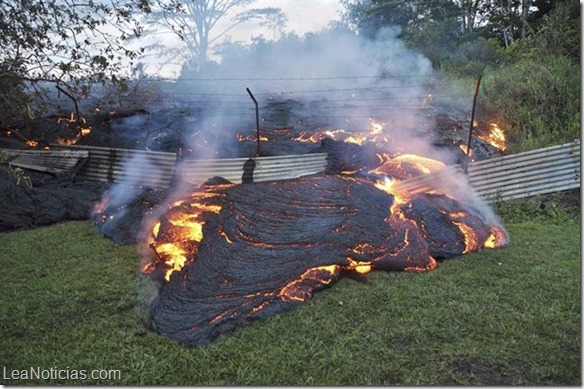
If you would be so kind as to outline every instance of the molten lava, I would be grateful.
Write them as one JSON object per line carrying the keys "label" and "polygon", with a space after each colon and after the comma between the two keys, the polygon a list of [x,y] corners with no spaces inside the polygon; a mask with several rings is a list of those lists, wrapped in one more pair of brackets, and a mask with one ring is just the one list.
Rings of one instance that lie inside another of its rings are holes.
{"label": "molten lava", "polygon": [[460,145],[459,146],[460,150],[466,155],[469,155],[467,156],[472,157],[474,152],[472,148],[469,150],[467,146],[462,144]]}
{"label": "molten lava", "polygon": [[191,193],[188,198],[172,203],[164,216],[152,227],[150,239],[150,246],[156,255],[155,266],[149,263],[142,269],[150,274],[158,266],[164,267],[164,280],[169,281],[172,273],[181,270],[189,260],[196,255],[198,244],[204,238],[203,228],[206,222],[205,215],[209,212],[218,214],[221,210],[221,206],[216,203],[222,195],[214,191],[203,191]]}
{"label": "molten lava", "polygon": [[327,136],[323,133],[317,133],[311,134],[310,135],[308,131],[301,131],[299,136],[292,138],[292,140],[305,143],[307,142],[316,143],[320,141],[326,137]]}
{"label": "molten lava", "polygon": [[377,168],[370,171],[372,173],[389,176],[399,180],[406,180],[417,176],[421,174],[426,174],[437,171],[445,167],[445,164],[436,160],[411,154],[403,154],[389,159]]}
{"label": "molten lava", "polygon": [[501,128],[499,127],[497,123],[490,123],[490,128],[489,132],[485,135],[477,134],[477,137],[497,148],[501,151],[505,151],[506,147],[507,147],[506,142],[506,138],[505,134]]}
{"label": "molten lava", "polygon": [[[299,142],[319,142],[332,158],[333,172],[344,174],[240,185],[203,186],[189,195],[170,203],[156,220],[148,222],[149,246],[153,254],[142,270],[161,283],[160,293],[151,306],[152,325],[155,330],[189,346],[208,343],[221,334],[255,320],[269,317],[303,303],[319,290],[328,287],[344,274],[364,275],[375,270],[400,271],[427,271],[436,268],[439,261],[484,249],[502,247],[508,240],[506,232],[469,204],[437,190],[413,191],[403,181],[441,171],[446,165],[436,160],[412,154],[398,154],[396,148],[387,147],[391,138],[383,131],[387,124],[370,119],[368,131],[323,130],[312,133],[304,131],[292,139]],[[239,141],[256,139],[239,135]],[[356,157],[344,158],[347,153]]]}
{"label": "molten lava", "polygon": [[[257,137],[255,136],[246,136],[239,134],[237,136],[237,140],[241,142],[246,141],[253,141],[253,142],[257,141]],[[260,141],[267,141],[269,140],[266,136],[260,135]]]}
{"label": "molten lava", "polygon": [[366,274],[374,269],[396,271],[427,271],[435,268],[438,260],[454,257],[486,247],[498,247],[506,243],[507,237],[502,227],[487,224],[477,212],[444,195],[430,194],[393,193],[392,179],[387,178],[376,183],[357,177],[321,176],[287,181],[205,187],[169,205],[165,213],[151,227],[150,247],[155,255],[143,270],[148,273],[161,275],[162,286],[158,297],[151,306],[152,324],[156,330],[184,344],[197,345],[206,343],[238,326],[288,310],[312,297],[315,292],[329,286],[344,273]]}
{"label": "molten lava", "polygon": [[386,123],[370,118],[369,121],[369,130],[356,132],[342,129],[328,130],[317,130],[311,134],[310,132],[305,130],[299,133],[301,134],[291,139],[300,142],[309,142],[316,143],[326,138],[346,143],[350,143],[358,145],[362,145],[366,142],[376,143],[383,142],[387,142],[387,138],[382,136]]}
{"label": "molten lava", "polygon": [[91,133],[91,126],[88,125],[85,118],[82,117],[77,120],[74,113],[71,113],[70,117],[66,118],[62,117],[58,119],[57,123],[64,123],[68,125],[75,124],[77,125],[77,133],[74,138],[70,139],[62,138],[58,137],[56,140],[57,143],[63,145],[73,145],[77,143],[81,139],[87,136]]}

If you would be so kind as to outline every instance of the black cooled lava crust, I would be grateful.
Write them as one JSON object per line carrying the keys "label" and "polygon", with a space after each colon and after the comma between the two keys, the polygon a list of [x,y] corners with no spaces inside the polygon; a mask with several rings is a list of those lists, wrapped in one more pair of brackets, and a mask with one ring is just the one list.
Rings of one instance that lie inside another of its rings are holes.
{"label": "black cooled lava crust", "polygon": [[335,176],[321,176],[287,181],[237,185],[229,187],[221,199],[221,212],[206,214],[202,240],[182,271],[173,273],[169,282],[163,283],[159,294],[151,306],[152,325],[155,330],[181,343],[192,346],[208,343],[219,335],[255,320],[269,317],[300,305],[316,291],[328,286],[337,279],[343,270],[350,270],[352,265],[370,263],[371,268],[394,271],[432,268],[436,259],[453,257],[465,252],[465,239],[459,228],[446,214],[457,212],[462,215],[457,220],[473,227],[481,245],[489,237],[489,226],[458,203],[444,196],[419,194],[392,212],[393,196],[378,189],[369,182]]}

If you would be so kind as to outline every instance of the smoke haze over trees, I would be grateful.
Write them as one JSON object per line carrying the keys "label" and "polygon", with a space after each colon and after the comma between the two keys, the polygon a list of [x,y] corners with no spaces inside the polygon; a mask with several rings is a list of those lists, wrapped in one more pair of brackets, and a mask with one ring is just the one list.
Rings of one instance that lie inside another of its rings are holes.
{"label": "smoke haze over trees", "polygon": [[[479,107],[481,116],[499,123],[509,137],[511,152],[525,150],[568,142],[580,138],[580,86],[581,6],[576,0],[496,0],[492,1],[474,0],[341,0],[344,9],[341,22],[363,35],[372,36],[380,29],[390,25],[402,26],[400,37],[408,48],[420,51],[431,60],[434,68],[443,71],[459,83],[480,74],[484,75]],[[468,80],[468,90],[472,89],[472,81]]]}
{"label": "smoke haze over trees", "polygon": [[403,28],[401,37],[408,46],[423,51],[435,64],[440,66],[452,62],[456,63],[456,57],[469,51],[469,45],[477,45],[478,50],[492,50],[497,44],[507,48],[513,43],[525,38],[536,31],[541,24],[545,15],[549,14],[554,8],[571,1],[529,0],[497,0],[493,1],[477,0],[441,0],[437,1],[421,0],[340,0],[344,7],[342,20],[345,24],[365,35],[374,35],[377,30],[387,25],[398,25]]}
{"label": "smoke haze over trees", "polygon": [[[420,70],[419,75],[429,75],[429,64],[472,91],[475,76],[483,73],[482,102],[479,106],[483,114],[496,118],[509,134],[523,134],[510,139],[518,145],[517,150],[570,140],[579,130],[580,75],[580,5],[574,0],[438,0],[340,0],[344,11],[333,29],[303,36],[283,32],[288,17],[278,8],[254,8],[252,0],[231,0],[196,2],[181,2],[170,0],[119,0],[107,3],[90,1],[83,5],[67,0],[36,1],[17,0],[0,3],[0,83],[2,87],[0,125],[5,128],[19,119],[32,120],[31,107],[38,107],[39,96],[30,93],[39,85],[25,81],[43,79],[68,83],[74,96],[82,99],[90,82],[108,79],[118,81],[125,77],[150,79],[146,55],[161,56],[159,48],[171,56],[180,53],[182,90],[172,90],[168,100],[201,101],[202,92],[240,93],[231,104],[236,110],[249,102],[244,91],[249,86],[257,93],[341,89],[339,77],[353,77],[354,87],[359,88],[372,81],[368,76],[397,77],[401,72],[379,70],[387,67],[395,47],[413,57],[413,68]],[[184,46],[178,52],[168,45],[154,46],[145,51],[135,45],[144,34],[153,31],[142,29],[145,22],[163,24]],[[227,38],[233,26],[254,21],[270,28],[268,36],[258,35],[250,44]],[[372,55],[379,65],[374,69],[366,51],[378,44],[385,45]],[[376,99],[376,94],[354,96],[356,103],[371,105],[363,98]],[[532,140],[546,133],[552,133],[539,143]],[[334,105],[341,112],[347,100]],[[309,98],[316,100],[324,97],[315,93]],[[416,72],[402,73],[410,77]],[[540,99],[550,96],[543,104]],[[390,106],[399,109],[399,103]]]}
{"label": "smoke haze over trees", "polygon": [[[256,0],[191,0],[187,1],[165,0],[156,0],[152,11],[147,20],[153,29],[163,28],[172,33],[182,41],[184,47],[175,49],[163,48],[162,53],[173,57],[177,57],[184,61],[184,68],[193,71],[203,71],[206,66],[210,49],[227,33],[236,26],[254,19],[260,20],[262,24],[275,29],[286,24],[287,19],[280,9],[272,7],[260,8],[249,8]],[[240,11],[225,24],[219,23],[226,21],[228,15],[236,10]]]}

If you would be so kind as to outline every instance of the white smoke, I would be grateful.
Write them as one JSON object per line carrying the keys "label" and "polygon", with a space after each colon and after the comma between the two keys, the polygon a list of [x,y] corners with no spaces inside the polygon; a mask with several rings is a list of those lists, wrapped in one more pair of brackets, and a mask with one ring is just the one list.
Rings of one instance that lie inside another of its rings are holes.
{"label": "white smoke", "polygon": [[111,216],[103,220],[100,226],[102,233],[106,234],[120,222],[125,216],[127,212],[126,206],[136,200],[145,190],[144,183],[148,181],[152,173],[158,169],[144,154],[136,154],[131,157],[123,161],[122,168],[124,175],[122,179],[116,182],[106,191],[102,197],[102,201],[110,212],[115,211]]}
{"label": "white smoke", "polygon": [[[224,158],[239,147],[236,135],[241,131],[255,129],[254,105],[245,89],[249,87],[259,102],[263,126],[270,126],[262,112],[269,103],[280,101],[295,101],[287,107],[291,110],[290,125],[309,126],[322,125],[356,131],[368,130],[370,117],[384,122],[395,146],[405,153],[412,153],[440,160],[449,163],[456,158],[451,153],[433,147],[428,135],[433,125],[432,117],[426,114],[428,96],[435,81],[435,74],[430,61],[421,54],[407,48],[399,38],[399,27],[383,28],[374,39],[358,35],[351,31],[337,28],[304,36],[288,35],[275,42],[260,40],[249,46],[232,46],[232,50],[224,50],[221,64],[210,65],[203,73],[183,74],[181,79],[164,87],[174,105],[185,108],[181,122],[183,148],[195,150],[197,159]],[[140,173],[147,174],[158,169],[143,160],[128,161],[126,168],[137,173],[113,187],[107,195],[119,201],[127,201],[129,196],[139,196]],[[492,219],[493,212],[474,195],[472,200],[465,194],[465,201],[475,205],[479,204],[486,218]],[[454,177],[458,188],[469,185],[464,180]],[[150,111],[165,115],[164,110],[154,108]]]}
{"label": "white smoke", "polygon": [[[302,103],[292,111],[294,117],[301,118],[308,126],[312,123],[323,123],[333,128],[348,127],[353,130],[367,129],[370,116],[388,121],[397,137],[407,139],[428,125],[419,114],[419,108],[427,96],[427,91],[433,72],[430,61],[421,54],[408,49],[398,38],[399,28],[385,28],[373,39],[365,38],[345,29],[335,29],[299,37],[291,34],[275,42],[259,41],[248,47],[239,46],[235,49],[225,50],[221,64],[210,65],[203,73],[186,74],[176,83],[172,93],[187,105],[200,108],[197,121],[187,133],[192,134],[202,130],[213,134],[222,147],[226,147],[224,139],[235,138],[237,130],[255,128],[254,106],[246,91],[249,87],[262,107],[273,101],[293,100]],[[210,158],[219,145],[209,144],[206,149]],[[187,135],[188,144],[192,135]]]}

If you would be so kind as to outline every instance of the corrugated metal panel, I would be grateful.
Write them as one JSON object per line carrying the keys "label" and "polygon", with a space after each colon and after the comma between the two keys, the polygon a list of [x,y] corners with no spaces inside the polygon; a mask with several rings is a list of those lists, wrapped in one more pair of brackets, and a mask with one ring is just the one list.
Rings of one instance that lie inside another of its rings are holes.
{"label": "corrugated metal panel", "polygon": [[78,157],[88,157],[88,151],[78,150],[52,150],[54,149],[44,150],[34,149],[0,149],[0,151],[8,156],[9,158],[24,155],[30,155],[51,157],[58,158],[62,157],[66,158],[71,157],[75,158]]}
{"label": "corrugated metal panel", "polygon": [[24,168],[32,170],[57,174],[69,172],[74,173],[80,166],[83,159],[87,158],[89,153],[81,150],[77,151],[63,150],[28,150],[0,149],[9,159],[9,166]]}
{"label": "corrugated metal panel", "polygon": [[467,181],[467,180],[460,165],[451,165],[445,167],[438,171],[431,173],[422,175],[406,180],[397,182],[394,186],[395,190],[400,191],[406,191],[412,193],[426,192],[436,188],[442,188],[447,184],[451,184],[450,179],[453,177],[460,176],[462,180]]}
{"label": "corrugated metal panel", "polygon": [[[175,170],[176,154],[172,153],[152,152],[140,150],[116,149],[88,146],[74,146],[52,145],[54,147],[87,150],[89,154],[88,161],[79,174],[80,177],[90,180],[105,182],[133,181],[140,184],[163,188],[168,186]],[[291,155],[254,158],[256,165],[253,176],[256,182],[296,178],[309,175],[325,172],[327,153]],[[181,174],[184,181],[195,184],[202,183],[212,177],[221,177],[235,183],[241,183],[243,172],[243,165],[249,158],[185,160],[181,163]]]}
{"label": "corrugated metal panel", "polygon": [[[291,155],[272,157],[265,157],[255,158],[256,164],[253,175],[255,182],[288,179],[324,172],[326,165],[326,153],[319,154]],[[211,177],[215,176],[219,176],[235,183],[241,183],[244,164],[249,158],[237,158],[235,159],[209,160],[187,160],[182,168],[183,179],[187,182],[195,183],[202,182]]]}
{"label": "corrugated metal panel", "polygon": [[510,155],[469,164],[468,173],[471,186],[484,198],[488,201],[505,200],[555,192],[580,187],[581,153],[580,141],[571,143]]}
{"label": "corrugated metal panel", "polygon": [[[460,165],[448,166],[440,171],[396,183],[396,189],[417,192],[448,186],[450,191],[456,190],[457,180],[451,177],[462,177],[468,181],[478,194],[488,201],[505,200],[555,192],[580,187],[581,161],[581,150],[580,141],[572,143],[470,163],[468,169],[468,178],[464,178]],[[63,150],[52,151],[56,153],[75,154],[65,150],[86,151],[89,155],[87,162],[78,175],[84,178],[99,181],[113,181],[130,180],[140,184],[158,187],[168,187],[175,168],[176,155],[172,153],[155,152],[139,150],[116,149],[88,146],[70,146],[52,145]],[[325,170],[327,154],[294,155],[255,158],[254,181],[266,181],[297,178],[303,176],[321,173]],[[243,165],[248,158],[226,159],[186,160],[182,166],[181,173],[184,180],[193,183],[201,183],[212,177],[218,176],[240,184],[243,172]],[[22,155],[30,155],[42,152],[37,150],[5,150],[9,156]]]}
{"label": "corrugated metal panel", "polygon": [[468,167],[468,177],[465,178],[460,165],[447,166],[439,171],[396,183],[394,188],[399,191],[404,190],[415,193],[435,189],[448,193],[456,192],[457,179],[467,180],[475,191],[482,197],[489,202],[527,197],[539,194],[551,193],[580,187],[581,155],[580,141],[572,143],[470,163]]}
{"label": "corrugated metal panel", "polygon": [[114,182],[129,181],[139,185],[139,184],[162,188],[168,186],[175,163],[175,154],[137,150],[118,149],[89,146],[73,146],[51,145],[51,147],[56,147],[77,150],[84,150],[89,152],[89,157],[85,165],[79,172],[78,177],[93,181],[105,182],[110,181]]}

